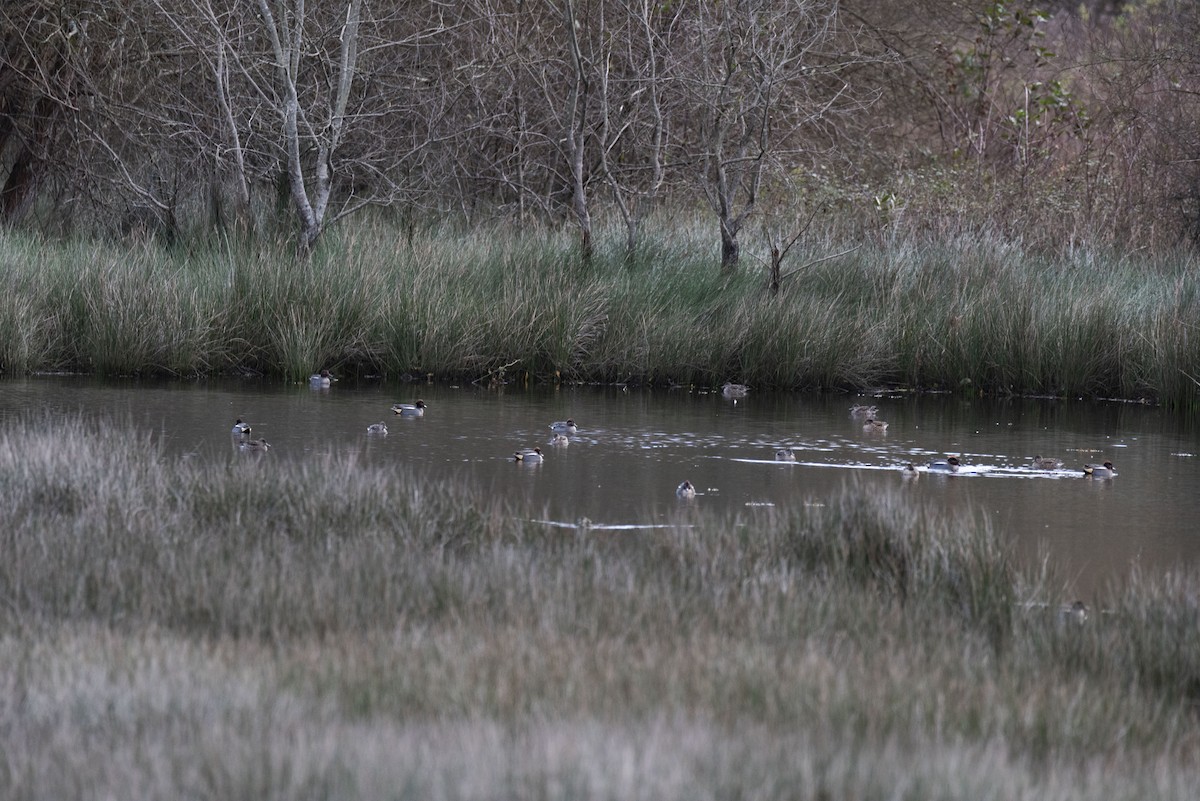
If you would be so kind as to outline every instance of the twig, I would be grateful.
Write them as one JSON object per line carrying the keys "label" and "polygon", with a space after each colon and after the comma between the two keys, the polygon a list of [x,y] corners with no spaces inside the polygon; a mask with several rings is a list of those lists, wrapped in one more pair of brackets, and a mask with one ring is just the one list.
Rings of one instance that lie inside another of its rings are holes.
{"label": "twig", "polygon": [[857,245],[839,253],[833,254],[816,259],[787,272],[780,276],[780,281],[792,276],[810,267],[825,261],[845,255],[854,251],[861,247],[861,245]]}
{"label": "twig", "polygon": [[506,364],[492,370],[471,382],[474,385],[478,385],[486,379],[489,379],[497,374],[503,374],[507,369],[519,364],[521,360],[518,359]]}

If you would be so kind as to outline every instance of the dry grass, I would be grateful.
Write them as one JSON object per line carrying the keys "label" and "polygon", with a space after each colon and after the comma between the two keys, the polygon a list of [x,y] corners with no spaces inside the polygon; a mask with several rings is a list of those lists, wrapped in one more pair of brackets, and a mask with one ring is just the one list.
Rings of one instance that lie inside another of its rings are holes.
{"label": "dry grass", "polygon": [[1082,626],[1064,624],[1046,581],[1016,574],[983,520],[949,518],[896,496],[866,497],[851,487],[815,506],[748,521],[699,515],[695,526],[636,536],[535,529],[465,486],[438,485],[345,458],[290,464],[262,457],[203,467],[165,456],[151,439],[72,421],[51,434],[28,420],[0,431],[0,485],[11,523],[0,536],[0,634],[0,797],[393,798],[791,798],[1190,798],[1195,787],[1200,689],[1200,578],[1140,576]]}

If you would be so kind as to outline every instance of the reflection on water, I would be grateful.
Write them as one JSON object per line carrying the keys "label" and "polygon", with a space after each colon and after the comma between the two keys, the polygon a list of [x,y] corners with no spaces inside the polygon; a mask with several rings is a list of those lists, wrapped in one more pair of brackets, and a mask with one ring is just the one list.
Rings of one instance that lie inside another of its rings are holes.
{"label": "reflection on water", "polygon": [[[685,509],[731,511],[750,521],[762,511],[818,503],[851,480],[866,488],[896,488],[948,510],[984,510],[1021,559],[1031,564],[1046,556],[1084,595],[1137,564],[1153,569],[1200,562],[1200,538],[1194,532],[1200,510],[1195,435],[1187,421],[1162,409],[1119,403],[1032,401],[968,401],[945,396],[870,397],[753,393],[735,401],[716,393],[578,388],[499,392],[466,387],[339,382],[319,389],[230,380],[170,383],[47,377],[0,381],[0,424],[31,413],[82,414],[157,434],[170,451],[194,459],[305,459],[333,452],[355,452],[368,462],[405,465],[423,474],[461,478],[518,501],[530,519],[631,531],[666,523]],[[250,424],[253,438],[269,440],[270,452],[248,455],[229,433],[237,418]],[[870,431],[848,411],[853,403],[873,405],[887,432]],[[579,427],[567,444],[555,443],[550,423],[572,418]],[[1082,464],[1114,462],[1115,478],[1082,478]],[[929,473],[927,465],[956,455],[963,464],[955,474]],[[428,412],[417,418],[392,413],[394,403],[412,404],[423,399]],[[513,453],[539,447],[544,462],[513,462]],[[696,486],[696,499],[677,499],[675,489],[686,478]],[[1037,455],[1062,459],[1062,468],[1039,469],[1032,460]],[[383,421],[389,435],[368,435],[368,426]],[[915,479],[904,479],[902,468],[909,461],[919,468]],[[791,448],[797,461],[778,461],[775,453]]]}

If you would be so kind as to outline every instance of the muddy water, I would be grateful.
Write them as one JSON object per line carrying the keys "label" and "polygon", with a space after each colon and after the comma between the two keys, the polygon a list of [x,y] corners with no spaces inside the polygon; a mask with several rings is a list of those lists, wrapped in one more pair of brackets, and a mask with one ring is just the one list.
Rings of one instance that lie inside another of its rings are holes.
{"label": "muddy water", "polygon": [[[971,401],[937,395],[878,397],[754,393],[735,403],[717,393],[579,388],[490,391],[467,386],[338,382],[328,389],[233,380],[190,382],[101,381],[72,377],[42,377],[0,381],[0,426],[27,414],[81,414],[160,436],[169,451],[191,458],[217,461],[247,457],[231,445],[230,428],[240,416],[273,445],[266,459],[309,459],[331,452],[354,452],[367,462],[404,465],[426,475],[462,478],[499,495],[515,498],[529,518],[571,522],[585,516],[598,525],[655,525],[671,520],[680,510],[674,487],[687,478],[699,489],[689,508],[733,511],[748,519],[799,504],[819,503],[849,481],[868,489],[895,488],[950,511],[982,511],[1026,564],[1045,559],[1084,596],[1126,576],[1134,564],[1153,571],[1200,563],[1200,447],[1192,421],[1161,409],[1113,402]],[[965,467],[954,477],[922,472],[917,480],[904,480],[898,468],[908,461],[922,467],[950,455],[959,456]],[[847,412],[853,403],[873,403],[889,426],[885,434],[868,433]],[[548,423],[571,416],[580,427],[568,446],[552,446]],[[1083,479],[1081,464],[1112,460],[1119,475],[1110,480]],[[400,419],[389,411],[393,402],[427,402],[429,411],[420,419]],[[512,463],[513,450],[539,446],[547,456],[540,466]],[[1061,471],[1034,470],[1030,461],[1034,455],[1055,456],[1066,463]],[[796,464],[775,462],[776,449],[794,447]],[[367,425],[383,421],[388,436],[368,436]]]}

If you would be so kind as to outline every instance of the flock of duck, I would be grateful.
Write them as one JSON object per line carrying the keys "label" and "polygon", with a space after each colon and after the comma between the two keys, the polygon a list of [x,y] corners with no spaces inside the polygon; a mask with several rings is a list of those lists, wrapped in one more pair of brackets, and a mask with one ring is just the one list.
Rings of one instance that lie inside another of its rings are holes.
{"label": "flock of duck", "polygon": [[[852,405],[849,410],[851,418],[861,422],[863,432],[867,434],[881,434],[887,431],[889,424],[878,418],[878,407],[871,405]],[[1082,478],[1109,479],[1117,475],[1112,461],[1096,464],[1084,464],[1081,470]],[[958,473],[964,467],[958,457],[951,456],[943,460],[933,461],[924,469],[928,472],[950,474]],[[1033,458],[1032,468],[1042,471],[1055,471],[1063,469],[1065,463],[1057,458],[1038,455]],[[722,396],[735,402],[746,397],[750,388],[742,384],[726,383],[722,388]],[[775,460],[785,462],[796,462],[796,456],[793,448],[781,448],[775,452]],[[900,468],[904,478],[916,479],[922,470],[909,461]],[[684,481],[677,489],[677,495],[682,498],[695,497],[695,487],[688,481]]]}
{"label": "flock of duck", "polygon": [[[238,418],[232,428],[231,432],[240,451],[261,452],[269,450],[271,446],[265,438],[251,439],[252,426]],[[402,417],[420,417],[424,415],[426,406],[423,400],[417,400],[412,404],[396,403],[391,408],[393,413]],[[309,386],[314,389],[324,389],[338,380],[327,370],[322,370],[309,378]],[[369,436],[385,436],[389,433],[386,423],[382,421],[368,426],[366,430]]]}
{"label": "flock of duck", "polygon": [[[577,434],[578,428],[574,420],[570,418],[564,421],[555,421],[549,425],[552,432],[551,445],[562,446],[569,444],[570,436]],[[510,459],[513,461],[531,464],[540,463],[545,459],[540,447],[535,447],[516,451]]]}
{"label": "flock of duck", "polygon": [[[877,418],[878,410],[876,406],[860,405],[850,406],[850,417],[863,421],[863,433],[881,433],[887,430],[888,423]],[[1084,464],[1080,474],[1086,478],[1106,479],[1117,476],[1112,461],[1106,461],[1100,464]],[[959,472],[963,466],[957,456],[951,456],[943,460],[938,460],[930,463],[926,468],[928,472],[953,474]],[[1032,465],[1033,469],[1041,471],[1055,471],[1063,469],[1065,463],[1056,457],[1033,456]],[[904,478],[918,478],[920,471],[913,463],[909,462],[900,467]],[[785,451],[779,451],[776,455],[777,460],[794,461],[794,454],[782,455]]]}
{"label": "flock of duck", "polygon": [[[877,419],[878,410],[876,406],[855,405],[850,408],[850,417],[863,420],[863,432],[868,433],[880,433],[887,430],[888,424],[884,421]],[[1106,461],[1100,464],[1084,464],[1080,475],[1086,478],[1111,478],[1117,475],[1112,462]],[[963,465],[957,457],[951,456],[946,459],[932,462],[926,467],[929,472],[953,474],[959,472]],[[1035,470],[1046,471],[1062,470],[1065,462],[1054,457],[1045,457],[1038,455],[1033,457],[1032,466]],[[915,478],[919,476],[919,469],[910,462],[902,466],[901,471],[905,478]]]}
{"label": "flock of duck", "polygon": [[[867,434],[881,434],[887,431],[889,424],[878,418],[878,407],[871,405],[855,405],[850,407],[851,418],[861,422],[863,432]],[[1106,479],[1117,475],[1112,462],[1106,461],[1101,464],[1085,464],[1082,469],[1082,476],[1087,478]],[[963,466],[958,457],[951,456],[945,459],[931,462],[924,470],[932,473],[957,474]],[[743,384],[727,383],[722,386],[722,396],[735,402],[748,397],[749,387]],[[1061,470],[1064,465],[1063,460],[1038,455],[1033,458],[1033,469],[1045,471]],[[682,499],[690,499],[696,497],[696,489],[690,480],[685,480],[676,487],[676,496]],[[786,447],[775,451],[775,460],[783,462],[797,462],[794,448]],[[907,462],[900,468],[904,479],[917,479],[922,471],[911,462]]]}
{"label": "flock of duck", "polygon": [[[269,450],[271,446],[265,438],[251,439],[252,426],[238,418],[232,428],[231,432],[240,451],[261,452]],[[572,418],[565,421],[556,421],[550,425],[553,434],[551,445],[565,445],[569,443],[569,437],[578,433],[578,428]],[[395,404],[390,408],[394,414],[405,418],[423,417],[427,406],[423,400],[418,399],[413,404],[399,403]],[[514,461],[528,463],[541,463],[544,457],[540,447],[516,451],[511,458]],[[337,379],[326,369],[309,377],[309,386],[314,389],[322,389],[330,387]],[[386,436],[389,432],[385,421],[369,424],[365,432],[370,436]]]}
{"label": "flock of duck", "polygon": [[[878,407],[871,405],[852,405],[849,410],[851,418],[861,422],[865,434],[881,434],[887,431],[889,424],[878,418]],[[271,447],[266,439],[251,439],[251,425],[238,418],[231,430],[239,449],[247,451],[266,451]],[[549,427],[552,433],[550,444],[554,446],[565,446],[578,431],[575,421],[570,419],[551,423]],[[1085,464],[1082,468],[1081,477],[1097,479],[1109,479],[1117,475],[1112,461],[1106,461],[1099,464]],[[958,457],[950,455],[947,459],[930,462],[924,470],[932,473],[957,474],[963,466]],[[427,407],[423,400],[418,399],[413,404],[397,403],[390,408],[393,413],[402,417],[422,417]],[[509,460],[527,464],[536,464],[545,460],[540,446],[516,451]],[[748,397],[749,387],[743,384],[727,383],[722,386],[722,396],[735,402]],[[1056,471],[1064,468],[1064,462],[1058,458],[1038,456],[1033,457],[1032,468],[1043,471]],[[314,389],[327,388],[337,379],[326,369],[310,377],[309,384]],[[676,496],[682,499],[693,499],[697,493],[695,485],[689,480],[685,480],[676,487]],[[794,448],[787,447],[776,450],[774,460],[784,462],[797,462]],[[917,479],[922,470],[909,461],[899,468],[905,479]],[[369,425],[366,430],[369,436],[385,436],[389,433],[386,423],[382,421]]]}

